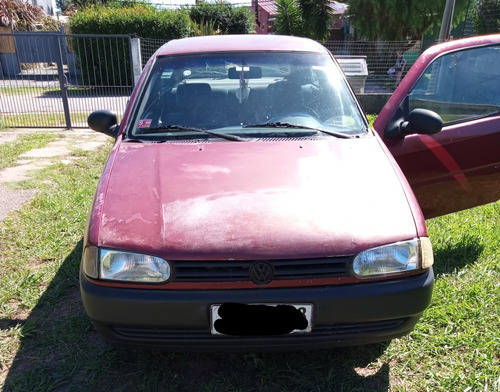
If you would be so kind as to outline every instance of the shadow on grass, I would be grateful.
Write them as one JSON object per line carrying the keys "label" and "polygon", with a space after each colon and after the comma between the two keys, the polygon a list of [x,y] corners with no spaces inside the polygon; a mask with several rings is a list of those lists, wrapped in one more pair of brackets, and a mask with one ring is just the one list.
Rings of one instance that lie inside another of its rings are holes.
{"label": "shadow on grass", "polygon": [[477,236],[466,234],[459,243],[452,243],[442,249],[437,250],[434,255],[435,262],[434,263],[434,270],[436,277],[453,273],[463,268],[468,265],[476,262],[485,247],[481,244],[481,240]]}
{"label": "shadow on grass", "polygon": [[341,349],[309,352],[275,353],[201,353],[197,354],[177,353],[142,352],[107,345],[97,336],[81,304],[78,279],[79,264],[82,250],[81,240],[67,257],[33,310],[26,320],[2,320],[1,327],[6,330],[14,326],[21,329],[22,338],[14,360],[8,372],[3,391],[168,391],[369,391],[380,392],[389,390],[389,364],[379,359],[387,347],[387,343]]}

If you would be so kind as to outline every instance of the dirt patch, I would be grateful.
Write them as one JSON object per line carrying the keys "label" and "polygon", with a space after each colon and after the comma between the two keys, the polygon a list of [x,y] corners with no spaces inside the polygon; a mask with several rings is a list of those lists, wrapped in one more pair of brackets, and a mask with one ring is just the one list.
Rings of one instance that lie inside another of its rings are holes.
{"label": "dirt patch", "polygon": [[[14,211],[34,197],[37,191],[34,189],[10,189],[6,184],[22,181],[30,178],[30,173],[34,171],[55,163],[61,162],[67,164],[71,163],[75,158],[70,155],[77,150],[91,151],[96,149],[108,141],[110,137],[88,130],[80,130],[78,131],[53,131],[60,134],[60,138],[48,144],[44,147],[31,150],[20,155],[18,160],[15,165],[0,171],[0,223],[10,212]],[[46,132],[38,130],[31,131],[21,130],[0,133],[0,144],[15,141],[19,134],[30,132]]]}

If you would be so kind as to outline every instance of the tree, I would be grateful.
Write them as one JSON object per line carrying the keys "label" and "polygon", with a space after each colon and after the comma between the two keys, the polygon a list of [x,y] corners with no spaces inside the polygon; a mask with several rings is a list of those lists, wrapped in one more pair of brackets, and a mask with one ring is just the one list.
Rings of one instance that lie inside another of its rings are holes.
{"label": "tree", "polygon": [[5,26],[9,26],[17,30],[24,31],[47,30],[59,30],[59,24],[47,15],[41,7],[34,6],[26,0],[0,0],[0,25]]}
{"label": "tree", "polygon": [[[119,0],[56,0],[56,4],[59,9],[64,13],[70,13],[75,11],[78,9],[83,9],[90,6],[96,6],[108,4],[114,2],[120,3]],[[134,1],[126,1],[126,6],[131,6]]]}
{"label": "tree", "polygon": [[236,7],[228,3],[210,3],[202,1],[188,10],[190,17],[194,22],[200,25],[211,23],[215,29],[225,34],[246,34],[254,32],[254,15],[251,10],[245,7]]}
{"label": "tree", "polygon": [[500,32],[500,0],[483,0],[478,2],[477,2],[474,10],[472,16],[473,21],[477,34],[487,34],[496,33]]}
{"label": "tree", "polygon": [[291,35],[302,36],[302,21],[301,12],[295,0],[276,0],[277,10],[277,15],[274,22],[273,27],[274,32],[278,34],[285,35]]}
{"label": "tree", "polygon": [[320,41],[324,41],[328,38],[330,29],[333,21],[333,10],[330,4],[330,0],[298,0],[299,7],[302,15],[304,32],[307,37]]}
{"label": "tree", "polygon": [[[431,27],[439,28],[441,24],[446,1],[447,0],[350,0],[347,15],[352,25],[361,37],[371,40],[381,39],[386,40],[404,40],[408,38],[420,40]],[[455,0],[454,21],[455,26],[458,22],[465,20],[469,0]]]}
{"label": "tree", "polygon": [[329,30],[333,21],[333,10],[330,5],[330,0],[277,0],[278,15],[273,26],[276,33],[280,34],[297,35],[308,37],[320,41],[325,41],[329,35]]}

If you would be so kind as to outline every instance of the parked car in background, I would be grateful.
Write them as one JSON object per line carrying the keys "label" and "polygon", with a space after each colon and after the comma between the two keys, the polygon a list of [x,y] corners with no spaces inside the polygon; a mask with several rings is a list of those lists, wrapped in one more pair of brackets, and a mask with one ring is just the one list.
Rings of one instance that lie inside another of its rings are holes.
{"label": "parked car in background", "polygon": [[[440,134],[442,119],[433,110],[432,86],[441,79],[433,64],[470,46],[453,42],[427,51],[395,93],[372,131],[334,57],[321,45],[305,38],[249,35],[200,37],[171,41],[157,51],[146,66],[119,126],[113,112],[97,111],[88,116],[91,128],[117,138],[100,180],[87,223],[80,276],[82,298],[86,311],[102,337],[111,342],[140,348],[179,351],[242,351],[311,349],[385,341],[409,333],[431,300],[433,281],[433,254],[423,215],[407,179],[418,187],[422,178],[428,187],[439,181],[443,155]],[[453,132],[454,142],[468,139],[467,152],[475,149],[476,134],[468,134],[468,128],[455,133],[455,125],[464,122],[498,124],[498,114],[478,108],[483,119],[446,118],[443,133]],[[443,203],[436,184],[435,206],[430,199],[425,206],[431,217],[461,207],[462,193]],[[484,179],[493,186],[498,179],[498,126],[489,133],[497,137],[496,147],[490,146],[486,154],[476,151],[469,161],[497,159],[496,173]],[[481,40],[479,46],[498,54],[499,36]],[[460,184],[467,180],[467,173],[449,172]],[[419,154],[419,142],[431,149]],[[424,110],[417,105],[428,97]],[[405,154],[415,160],[411,166]]]}

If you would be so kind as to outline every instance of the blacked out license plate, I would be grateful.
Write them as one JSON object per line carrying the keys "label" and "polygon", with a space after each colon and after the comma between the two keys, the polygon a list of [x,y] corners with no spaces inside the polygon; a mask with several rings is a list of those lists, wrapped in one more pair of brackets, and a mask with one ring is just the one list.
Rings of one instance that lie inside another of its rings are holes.
{"label": "blacked out license plate", "polygon": [[216,335],[249,336],[287,335],[288,334],[303,334],[310,333],[312,329],[312,320],[313,304],[265,303],[252,304],[232,303],[224,303],[211,305],[210,312],[211,334]]}

